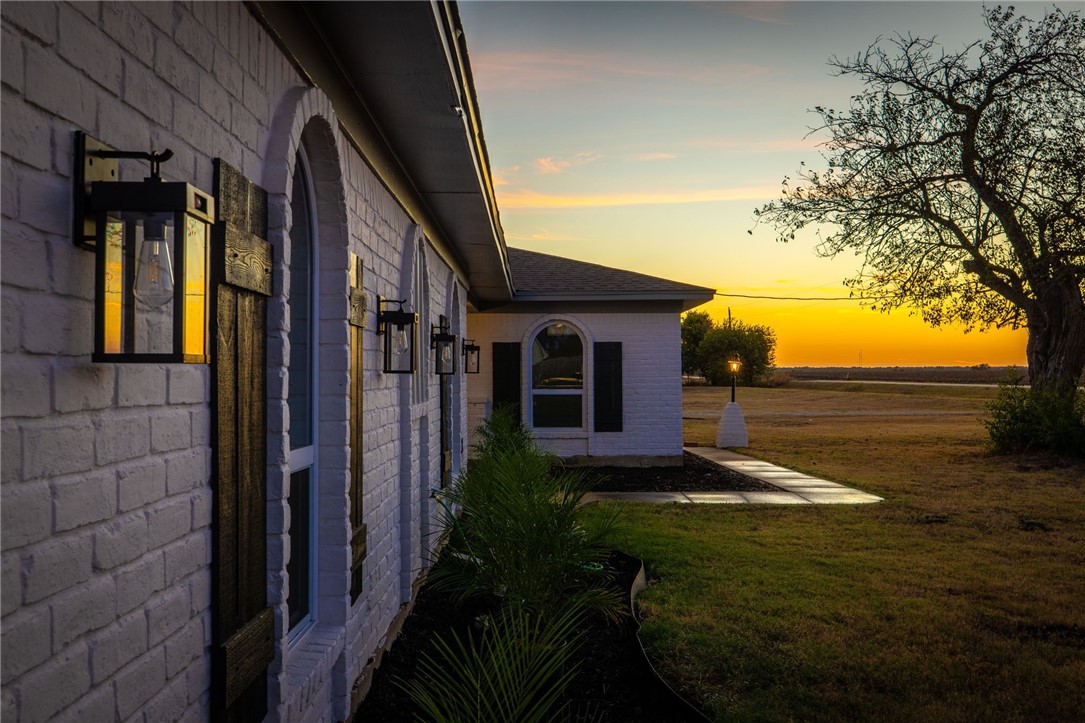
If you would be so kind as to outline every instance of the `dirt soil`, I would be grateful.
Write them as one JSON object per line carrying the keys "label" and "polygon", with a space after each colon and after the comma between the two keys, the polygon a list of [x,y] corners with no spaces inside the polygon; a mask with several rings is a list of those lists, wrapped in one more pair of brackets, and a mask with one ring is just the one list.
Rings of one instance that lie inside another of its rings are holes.
{"label": "dirt soil", "polygon": [[622,492],[635,491],[658,492],[733,491],[778,491],[773,486],[716,464],[688,452],[684,452],[683,466],[663,467],[580,467],[571,469],[584,470],[592,491]]}

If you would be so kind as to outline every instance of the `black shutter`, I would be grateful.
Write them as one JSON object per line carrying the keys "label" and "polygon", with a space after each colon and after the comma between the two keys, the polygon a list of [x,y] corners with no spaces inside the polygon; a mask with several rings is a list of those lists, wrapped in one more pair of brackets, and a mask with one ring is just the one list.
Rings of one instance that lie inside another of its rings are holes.
{"label": "black shutter", "polygon": [[351,602],[356,601],[363,589],[363,562],[367,552],[367,527],[364,521],[363,496],[363,380],[364,375],[363,354],[363,331],[365,327],[366,299],[363,288],[363,272],[361,259],[351,252],[350,314],[349,318],[351,367],[350,372],[350,428],[351,480],[349,489],[352,533],[351,542]]}
{"label": "black shutter", "polygon": [[515,411],[516,419],[522,419],[521,410],[521,387],[520,342],[494,342],[492,355],[493,363],[493,402],[495,407],[502,404],[510,405]]}
{"label": "black shutter", "polygon": [[274,656],[274,619],[267,603],[266,526],[266,394],[267,298],[271,293],[272,248],[267,241],[267,193],[221,159],[215,159],[215,191],[218,219],[213,228],[214,345],[211,371],[213,381],[213,472],[215,500],[213,551],[213,719],[241,723],[262,721],[267,709],[267,668]]}
{"label": "black shutter", "polygon": [[595,342],[594,347],[594,386],[595,432],[621,432],[623,428],[622,342]]}

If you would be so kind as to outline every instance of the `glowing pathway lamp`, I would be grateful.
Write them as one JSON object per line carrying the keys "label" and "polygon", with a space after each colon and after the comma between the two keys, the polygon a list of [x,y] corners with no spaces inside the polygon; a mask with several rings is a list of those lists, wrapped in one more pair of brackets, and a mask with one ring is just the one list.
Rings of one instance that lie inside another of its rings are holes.
{"label": "glowing pathway lamp", "polygon": [[717,433],[716,446],[720,448],[733,447],[748,447],[748,434],[741,408],[735,401],[737,380],[737,375],[741,366],[741,362],[736,356],[728,360],[728,367],[732,374],[731,397],[731,402],[726,404],[721,417]]}
{"label": "glowing pathway lamp", "polygon": [[[94,348],[92,358],[94,362],[145,363],[209,363],[208,322],[210,229],[215,216],[213,197],[184,182],[162,182],[159,166],[173,156],[172,152],[117,151],[80,132],[76,134],[73,180],[74,244],[95,252]],[[118,181],[120,159],[148,160],[151,174],[141,182]]]}

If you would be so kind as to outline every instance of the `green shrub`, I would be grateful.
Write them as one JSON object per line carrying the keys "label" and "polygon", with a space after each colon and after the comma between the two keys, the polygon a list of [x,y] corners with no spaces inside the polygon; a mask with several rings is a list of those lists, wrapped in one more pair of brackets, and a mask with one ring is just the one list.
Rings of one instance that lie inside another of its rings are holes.
{"label": "green shrub", "polygon": [[584,521],[580,507],[586,488],[582,474],[554,470],[554,457],[540,450],[516,419],[497,410],[479,431],[477,454],[453,486],[442,494],[442,553],[428,575],[429,584],[465,597],[495,595],[505,607],[522,608],[544,616],[555,616],[569,606],[590,609],[616,619],[622,612],[619,596],[607,587],[608,579],[601,567],[609,552],[601,544],[617,523],[621,510],[613,509]]}
{"label": "green shrub", "polygon": [[570,610],[552,620],[518,610],[509,612],[484,631],[478,643],[469,633],[467,642],[453,633],[451,640],[436,638],[432,653],[423,654],[416,679],[400,685],[429,721],[440,723],[505,723],[512,721],[531,723],[562,719],[564,712],[558,702],[577,668],[568,661],[580,642],[575,630],[582,619],[578,611]]}
{"label": "green shrub", "polygon": [[1002,453],[1017,453],[1046,450],[1061,454],[1085,455],[1085,392],[1078,390],[1071,394],[1061,394],[1054,390],[1027,388],[1015,380],[999,384],[999,392],[989,406],[990,419],[984,420],[994,451]]}

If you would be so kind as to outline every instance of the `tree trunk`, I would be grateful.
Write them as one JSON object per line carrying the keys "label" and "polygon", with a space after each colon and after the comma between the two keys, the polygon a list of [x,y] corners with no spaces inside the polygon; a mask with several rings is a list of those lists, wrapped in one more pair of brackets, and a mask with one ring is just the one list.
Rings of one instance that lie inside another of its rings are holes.
{"label": "tree trunk", "polygon": [[1030,382],[1034,389],[1053,389],[1060,393],[1069,393],[1080,381],[1085,364],[1085,303],[1075,281],[1051,282],[1037,290],[1035,300],[1027,310],[1029,335],[1026,349]]}

